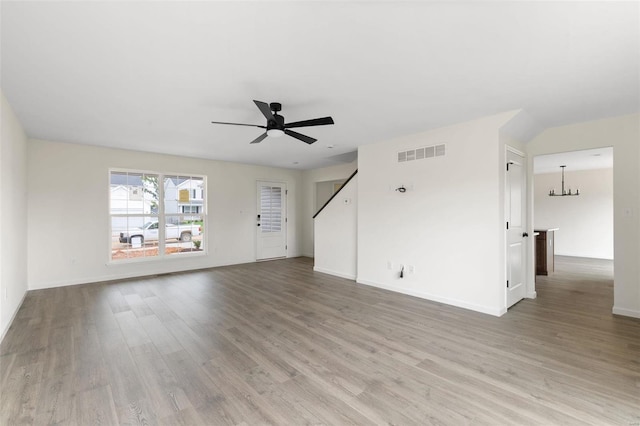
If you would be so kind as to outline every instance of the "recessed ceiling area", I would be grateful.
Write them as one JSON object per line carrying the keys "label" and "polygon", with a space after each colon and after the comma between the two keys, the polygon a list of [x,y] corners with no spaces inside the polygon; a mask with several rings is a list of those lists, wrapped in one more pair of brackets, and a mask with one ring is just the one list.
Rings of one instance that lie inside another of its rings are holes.
{"label": "recessed ceiling area", "polygon": [[553,154],[543,155],[534,157],[534,174],[557,173],[561,172],[560,166],[565,165],[566,167],[565,171],[573,171],[597,169],[605,169],[613,167],[613,147],[606,147],[595,149],[583,150]]}
{"label": "recessed ceiling area", "polygon": [[[164,2],[152,1],[84,2],[54,1],[32,2],[1,2],[1,86],[29,137],[58,141],[298,169],[310,169],[339,163],[340,155],[354,152],[360,146],[511,110],[523,109],[534,119],[539,129],[639,111],[640,16],[638,2],[270,2]],[[311,146],[289,137],[268,138],[258,144],[248,144],[262,132],[259,128],[212,125],[211,120],[264,125],[264,119],[252,101],[280,102],[287,122],[332,115],[336,125],[305,129],[304,133],[319,140]]]}

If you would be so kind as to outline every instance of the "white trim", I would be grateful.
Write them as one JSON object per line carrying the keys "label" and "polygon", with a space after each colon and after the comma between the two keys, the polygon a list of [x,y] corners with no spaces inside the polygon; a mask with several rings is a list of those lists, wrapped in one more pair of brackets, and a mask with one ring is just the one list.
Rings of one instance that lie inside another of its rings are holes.
{"label": "white trim", "polygon": [[312,258],[312,259],[314,258],[314,254],[312,253],[301,253],[300,256],[305,257]]}
{"label": "white trim", "polygon": [[621,308],[614,306],[612,310],[612,314],[636,318],[640,318],[640,311],[631,309]]}
{"label": "white trim", "polygon": [[526,296],[527,298],[532,299],[536,299],[537,297],[537,292],[535,291],[531,291],[533,292],[528,292]]}
{"label": "white trim", "polygon": [[256,263],[274,261],[287,259],[287,256],[278,256],[280,257],[266,258],[262,259],[258,259],[255,261]]}
{"label": "white trim", "polygon": [[3,331],[2,329],[2,333],[0,336],[0,342],[1,344],[3,340],[11,326],[24,302],[24,301],[29,290],[28,290],[26,291],[25,291],[20,301],[11,318],[8,322],[6,327]]}
{"label": "white trim", "polygon": [[341,272],[334,271],[327,269],[314,266],[313,270],[317,272],[323,273],[351,280],[355,280],[356,276],[354,275],[341,273]]}
{"label": "white trim", "polygon": [[[126,263],[139,262],[144,263],[159,260],[163,261],[169,258],[189,257],[196,256],[208,255],[208,245],[209,235],[207,223],[208,223],[208,186],[207,175],[187,173],[168,173],[153,171],[148,171],[129,169],[109,168],[107,172],[107,184],[109,189],[111,186],[111,178],[113,173],[129,173],[137,175],[155,175],[158,179],[158,209],[157,213],[148,213],[134,214],[128,213],[124,214],[120,213],[114,214],[111,213],[111,204],[112,202],[111,193],[109,193],[107,212],[109,223],[109,233],[106,265],[108,266]],[[159,231],[157,249],[158,247],[158,255],[131,259],[113,259],[113,217],[136,217],[147,218],[157,218]],[[203,252],[196,251],[180,253],[166,254],[166,238],[160,238],[165,233],[166,218],[173,216],[179,217],[186,215],[200,216],[203,222],[202,241],[207,243]],[[196,214],[190,213],[187,214],[178,212],[174,213],[165,213],[165,180],[174,178],[173,177],[197,178],[202,180],[202,211]],[[117,185],[126,188],[126,185]]]}
{"label": "white trim", "polygon": [[[29,284],[28,291],[79,285],[89,285],[129,279],[141,279],[169,274],[201,271],[228,266],[232,266],[252,264],[257,262],[251,259],[240,260],[240,261],[216,263],[209,265],[202,265],[186,267],[175,269],[150,272],[146,272],[141,274],[138,272],[119,274],[97,276],[72,280],[57,281],[40,283],[35,285]],[[106,264],[110,267],[118,267],[120,264]]]}
{"label": "white trim", "polygon": [[524,158],[522,159],[526,159],[526,153],[523,152],[509,145],[506,145],[505,143],[506,150],[521,156]]}
{"label": "white trim", "polygon": [[377,283],[368,280],[356,279],[357,283],[380,288],[420,298],[466,309],[499,317],[503,315],[508,311],[505,307],[497,308],[474,304],[459,300],[434,295],[427,293],[419,292],[414,290]]}
{"label": "white trim", "polygon": [[[173,269],[165,271],[152,272],[140,274],[140,272],[113,274],[82,278],[73,280],[64,280],[40,283],[41,284],[30,284],[29,290],[36,290],[79,285],[88,285],[133,278],[142,279],[146,277],[150,277],[182,272],[188,272],[202,270],[226,265],[215,265],[213,266],[199,266],[184,268]],[[255,263],[250,261],[246,263]],[[232,266],[237,264],[228,264]]]}

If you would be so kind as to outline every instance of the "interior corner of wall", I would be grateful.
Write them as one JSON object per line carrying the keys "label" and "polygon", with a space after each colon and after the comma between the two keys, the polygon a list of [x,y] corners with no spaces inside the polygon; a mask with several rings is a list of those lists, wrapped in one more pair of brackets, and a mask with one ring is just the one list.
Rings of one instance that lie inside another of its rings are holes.
{"label": "interior corner of wall", "polygon": [[538,122],[524,109],[519,109],[509,112],[514,114],[512,114],[499,129],[500,136],[510,138],[518,141],[522,143],[527,143],[543,131],[543,126]]}

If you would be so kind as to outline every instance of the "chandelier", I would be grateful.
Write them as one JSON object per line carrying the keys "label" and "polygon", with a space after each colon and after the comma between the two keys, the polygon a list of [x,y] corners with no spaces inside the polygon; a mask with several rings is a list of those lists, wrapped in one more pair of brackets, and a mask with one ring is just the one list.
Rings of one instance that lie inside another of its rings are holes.
{"label": "chandelier", "polygon": [[566,165],[561,165],[562,173],[562,180],[561,193],[555,193],[555,189],[550,190],[548,195],[551,196],[576,196],[580,195],[579,189],[578,188],[574,194],[571,189],[568,189],[568,191],[565,191],[565,187],[564,172]]}

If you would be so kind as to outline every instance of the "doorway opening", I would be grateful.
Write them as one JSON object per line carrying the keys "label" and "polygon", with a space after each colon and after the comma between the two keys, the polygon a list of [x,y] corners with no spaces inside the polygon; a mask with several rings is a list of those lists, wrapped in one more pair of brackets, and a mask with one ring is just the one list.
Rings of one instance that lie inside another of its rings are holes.
{"label": "doorway opening", "polygon": [[345,183],[346,179],[339,179],[335,180],[316,182],[316,188],[315,194],[316,196],[314,208],[314,213],[324,206],[327,201],[341,188],[344,183]]}
{"label": "doorway opening", "polygon": [[556,301],[564,299],[566,306],[592,304],[610,312],[613,306],[614,253],[613,212],[613,147],[600,148],[536,156],[533,160],[533,221],[536,245],[535,273],[537,295],[543,304],[549,295]]}

